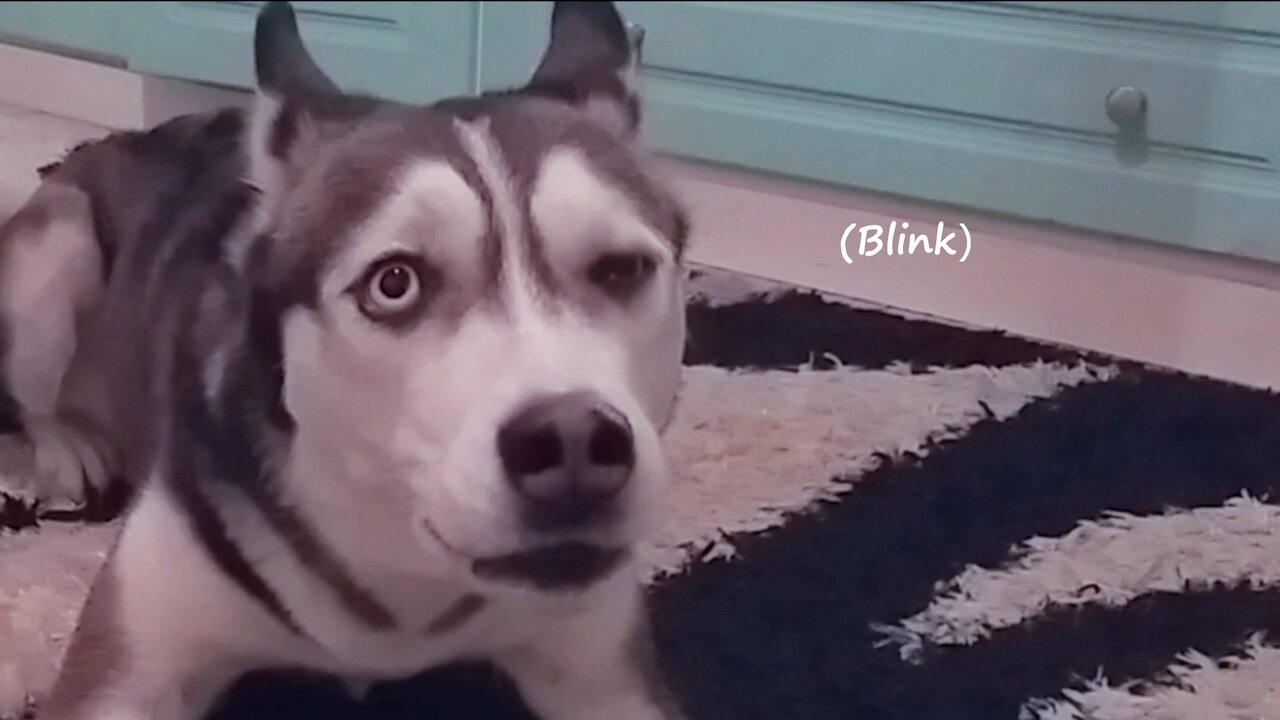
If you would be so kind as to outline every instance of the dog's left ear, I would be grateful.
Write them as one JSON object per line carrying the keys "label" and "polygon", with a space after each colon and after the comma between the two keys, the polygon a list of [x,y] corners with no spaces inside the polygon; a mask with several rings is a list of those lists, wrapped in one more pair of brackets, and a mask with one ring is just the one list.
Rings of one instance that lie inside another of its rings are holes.
{"label": "dog's left ear", "polygon": [[290,96],[301,99],[311,96],[341,95],[340,89],[317,65],[302,41],[295,14],[289,2],[268,2],[259,13],[254,33],[254,60],[258,86],[264,92],[279,96]]}
{"label": "dog's left ear", "polygon": [[635,135],[641,119],[639,88],[639,63],[643,36],[638,30],[627,27],[613,2],[562,2],[556,2],[552,14],[549,44],[525,91],[558,99],[581,109],[588,117],[620,138],[630,140]]}

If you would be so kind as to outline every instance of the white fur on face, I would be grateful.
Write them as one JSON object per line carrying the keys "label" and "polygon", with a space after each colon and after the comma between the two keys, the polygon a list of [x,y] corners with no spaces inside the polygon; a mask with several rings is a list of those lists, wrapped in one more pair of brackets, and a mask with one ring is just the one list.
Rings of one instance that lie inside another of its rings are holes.
{"label": "white fur on face", "polygon": [[[670,245],[655,233],[626,194],[604,182],[578,151],[564,147],[548,154],[532,187],[529,210],[546,264],[553,270],[557,290],[549,292],[538,284],[532,265],[530,240],[521,234],[526,223],[503,223],[503,314],[468,322],[455,342],[466,353],[497,347],[493,366],[472,360],[465,369],[478,373],[462,384],[481,394],[446,462],[458,471],[447,477],[467,479],[447,499],[462,499],[480,510],[475,515],[503,523],[511,520],[510,496],[494,451],[497,428],[527,402],[550,394],[578,391],[595,393],[623,413],[633,428],[637,463],[635,475],[626,491],[631,511],[613,539],[632,539],[644,530],[666,474],[657,430],[669,414],[679,380],[684,331],[678,268]],[[622,304],[606,297],[587,282],[587,267],[604,253],[643,252],[656,260],[659,267],[651,287]],[[507,188],[497,149],[478,132],[472,138],[484,141],[484,153],[473,153],[492,188],[498,217],[513,215],[518,207]],[[493,527],[470,523],[466,507],[451,506],[446,518],[459,518],[458,527],[438,528],[454,541],[461,534],[471,546],[492,547]]]}
{"label": "white fur on face", "polygon": [[440,459],[452,436],[454,407],[447,380],[426,388],[416,379],[423,376],[447,378],[448,327],[428,309],[424,318],[409,327],[395,330],[373,323],[358,310],[355,296],[346,291],[363,276],[371,264],[391,251],[422,255],[438,268],[444,281],[432,302],[456,304],[479,292],[481,246],[486,214],[479,198],[452,167],[436,160],[411,164],[386,202],[355,232],[321,281],[319,313],[299,309],[286,319],[284,331],[285,403],[299,425],[294,456],[306,456],[307,477],[298,478],[296,491],[317,515],[326,516],[325,527],[343,526],[343,509],[359,508],[362,518],[343,541],[350,553],[409,567],[437,562],[440,558],[424,559],[411,532],[416,497],[411,486],[419,477],[434,479],[440,474]]}
{"label": "white fur on face", "polygon": [[[376,213],[354,233],[352,240],[322,284],[321,292],[324,299],[335,298],[362,275],[372,262],[392,252],[399,251],[422,255],[442,270],[452,283],[465,286],[474,291],[482,275],[481,252],[486,225],[485,209],[480,199],[462,176],[447,163],[436,160],[424,160],[411,165],[403,174],[397,189]],[[344,309],[354,311],[354,305],[347,304]]]}
{"label": "white fur on face", "polygon": [[601,178],[581,152],[568,146],[553,149],[544,161],[530,200],[531,214],[545,241],[548,263],[561,273],[563,282],[580,284],[587,265],[605,252],[642,252],[657,260],[658,268],[651,286],[623,306],[608,306],[597,325],[603,341],[619,343],[628,366],[623,372],[632,393],[650,422],[661,428],[670,414],[679,383],[685,335],[682,276],[672,246],[644,220],[630,197]]}
{"label": "white fur on face", "polygon": [[360,476],[400,470],[404,464],[419,462],[422,449],[410,450],[397,447],[402,429],[431,405],[432,399],[410,397],[407,387],[415,374],[434,365],[446,344],[441,325],[432,319],[430,308],[420,322],[399,332],[373,322],[362,314],[350,289],[376,261],[390,253],[420,254],[441,271],[444,286],[434,289],[435,303],[453,301],[445,296],[478,292],[481,237],[486,226],[483,204],[458,173],[447,164],[425,160],[408,168],[396,191],[353,235],[348,246],[336,259],[320,283],[321,313],[297,312],[286,321],[286,375],[285,402],[306,433],[324,433],[327,447],[344,454],[343,474]]}

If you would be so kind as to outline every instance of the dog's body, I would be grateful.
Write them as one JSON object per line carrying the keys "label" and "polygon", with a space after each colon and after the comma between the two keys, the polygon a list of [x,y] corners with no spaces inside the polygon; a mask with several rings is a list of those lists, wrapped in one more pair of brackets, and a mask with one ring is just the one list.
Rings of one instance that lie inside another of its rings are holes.
{"label": "dog's body", "polygon": [[559,3],[553,16],[552,43],[528,88],[415,109],[342,95],[305,54],[289,7],[273,2],[260,15],[256,46],[261,97],[257,109],[179,118],[148,132],[118,134],[71,152],[0,232],[0,418],[11,421],[0,454],[27,460],[45,501],[69,500],[120,475],[136,487],[119,541],[90,596],[61,677],[39,715],[50,720],[194,720],[236,676],[261,667],[304,667],[365,681],[401,677],[453,660],[491,659],[509,672],[532,707],[549,720],[657,720],[677,717],[649,663],[643,602],[630,562],[665,476],[658,437],[674,406],[683,346],[683,214],[628,149],[639,117],[630,76],[635,50],[609,3]]}

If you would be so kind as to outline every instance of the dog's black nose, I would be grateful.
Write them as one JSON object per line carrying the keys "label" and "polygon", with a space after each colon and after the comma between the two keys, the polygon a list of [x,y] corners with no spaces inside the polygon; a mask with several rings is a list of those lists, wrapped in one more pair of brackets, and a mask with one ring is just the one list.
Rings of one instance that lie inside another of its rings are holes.
{"label": "dog's black nose", "polygon": [[508,479],[526,504],[526,521],[540,529],[587,524],[607,515],[612,503],[631,477],[635,463],[633,436],[626,417],[595,394],[579,392],[542,398],[520,410],[500,428],[497,439],[498,451]]}

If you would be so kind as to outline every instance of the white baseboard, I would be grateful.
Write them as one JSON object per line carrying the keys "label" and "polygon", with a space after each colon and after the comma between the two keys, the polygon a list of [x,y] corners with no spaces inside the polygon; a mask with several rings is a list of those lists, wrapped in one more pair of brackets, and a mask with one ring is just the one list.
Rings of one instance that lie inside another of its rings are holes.
{"label": "white baseboard", "polygon": [[[952,211],[861,193],[840,191],[673,160],[665,163],[694,218],[691,261],[847,296],[953,322],[989,328],[1259,387],[1280,389],[1280,300],[1280,270],[1258,263],[1236,262],[1137,243]],[[246,94],[133,74],[128,71],[0,44],[0,101],[113,128],[140,128],[180,113],[246,102]],[[945,222],[951,229],[963,222],[972,235],[972,249],[964,264],[950,256],[856,257],[857,233],[851,237],[852,264],[842,259],[839,240],[851,222],[859,227],[907,222],[917,231]]]}
{"label": "white baseboard", "polygon": [[182,113],[202,111],[221,106],[244,104],[248,98],[248,94],[213,87],[137,74],[121,68],[13,45],[0,44],[0,101],[54,115],[113,129],[139,129]]}

